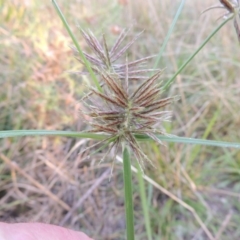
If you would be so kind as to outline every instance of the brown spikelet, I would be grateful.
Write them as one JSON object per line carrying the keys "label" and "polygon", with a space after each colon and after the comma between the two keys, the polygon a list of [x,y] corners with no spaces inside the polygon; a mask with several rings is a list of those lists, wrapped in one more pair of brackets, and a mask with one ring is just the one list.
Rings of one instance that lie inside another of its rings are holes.
{"label": "brown spikelet", "polygon": [[[139,37],[141,33],[137,35],[127,44],[121,48],[121,46],[127,34],[127,30],[123,30],[111,49],[110,51],[105,37],[103,34],[102,40],[102,44],[100,43],[91,31],[86,32],[80,29],[83,37],[90,48],[93,52],[94,56],[84,52],[86,59],[92,64],[92,68],[96,74],[100,74],[103,70],[113,74],[117,74],[119,79],[125,79],[126,73],[126,69],[129,69],[127,74],[129,79],[132,80],[146,79],[149,72],[153,72],[157,70],[153,69],[148,69],[144,68],[144,65],[148,59],[155,57],[151,56],[139,59],[135,61],[124,63],[126,64],[118,64],[116,63],[126,52],[133,44]],[[73,46],[72,48],[75,53],[78,53],[77,49]],[[77,57],[75,58],[83,64],[85,63]],[[84,74],[87,72],[74,72],[77,73]]]}
{"label": "brown spikelet", "polygon": [[[92,129],[90,131],[94,132],[105,133],[113,138],[114,138],[114,145],[118,145],[122,141],[126,141],[137,159],[143,168],[143,161],[145,160],[150,161],[141,149],[135,138],[134,134],[144,134],[155,140],[157,139],[155,134],[158,133],[164,134],[164,131],[158,127],[165,119],[168,120],[170,112],[162,111],[163,107],[164,107],[172,102],[173,98],[168,98],[160,99],[160,87],[156,88],[157,84],[156,82],[160,74],[158,73],[146,80],[137,90],[132,93],[130,91],[127,87],[127,81],[119,81],[118,75],[111,75],[107,72],[103,72],[102,77],[105,83],[105,86],[102,93],[92,87],[92,95],[87,98],[88,116],[93,120],[89,123]],[[160,143],[159,139],[157,142]]]}
{"label": "brown spikelet", "polygon": [[[131,62],[126,59],[124,64],[114,64],[124,54],[140,35],[135,36],[129,43],[122,47],[121,46],[127,33],[125,29],[120,35],[111,49],[107,45],[105,36],[103,34],[103,44],[101,44],[91,32],[87,33],[82,31],[83,36],[89,46],[94,53],[94,56],[84,53],[87,59],[91,62],[93,70],[97,73],[101,83],[102,91],[91,87],[90,92],[84,96],[82,100],[87,109],[84,114],[88,116],[88,123],[91,128],[88,132],[103,133],[107,135],[106,140],[100,143],[109,144],[109,147],[100,162],[103,161],[113,148],[115,148],[114,153],[115,158],[119,147],[123,141],[128,145],[143,169],[145,160],[152,164],[141,148],[135,137],[136,134],[143,134],[148,136],[159,143],[161,143],[155,134],[166,134],[161,126],[162,122],[169,120],[170,115],[168,111],[163,111],[163,108],[170,104],[174,99],[170,97],[161,99],[161,91],[159,78],[162,72],[158,70],[150,77],[145,76],[151,69],[144,69],[142,64],[152,57],[147,57]],[[142,83],[134,90],[130,80],[134,79],[140,81],[144,79]]]}

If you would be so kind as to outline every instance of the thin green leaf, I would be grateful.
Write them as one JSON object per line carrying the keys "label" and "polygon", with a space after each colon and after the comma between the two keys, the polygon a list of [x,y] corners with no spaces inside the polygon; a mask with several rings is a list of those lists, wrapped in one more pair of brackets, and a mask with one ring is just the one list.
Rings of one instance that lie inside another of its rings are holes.
{"label": "thin green leaf", "polygon": [[[240,149],[240,141],[239,143],[229,142],[218,141],[201,139],[190,138],[173,136],[169,136],[157,135],[157,138],[162,141],[169,142],[179,143],[192,144],[197,144],[209,146],[223,147],[232,148],[236,148]],[[136,139],[140,141],[153,141],[152,139],[145,135],[135,135]]]}
{"label": "thin green leaf", "polygon": [[[210,120],[209,122],[208,120],[208,124],[206,128],[202,137],[202,139],[206,139],[209,135],[211,133],[212,129],[215,124],[215,123],[219,117],[220,112],[220,108],[219,106],[218,110],[216,110],[213,116]],[[188,160],[188,164],[190,164],[191,166],[191,164],[198,155],[201,149],[202,148],[198,145],[194,147],[191,152],[192,152],[191,155],[190,159]]]}
{"label": "thin green leaf", "polygon": [[143,210],[145,225],[146,230],[147,234],[148,240],[152,240],[152,236],[151,229],[150,220],[149,211],[148,206],[149,208],[148,202],[146,197],[146,193],[145,184],[143,177],[143,173],[141,172],[141,168],[137,162],[137,167],[138,171],[137,175],[139,184],[139,188],[141,200],[141,202]]}
{"label": "thin green leaf", "polygon": [[100,85],[91,67],[91,65],[87,59],[86,58],[80,47],[76,38],[70,28],[67,22],[56,1],[54,0],[52,0],[52,2],[56,10],[64,25],[64,26],[68,32],[68,33],[72,39],[73,42],[79,53],[79,54],[85,65],[90,74],[91,77],[94,82],[95,85],[100,92],[102,92],[101,86]]}
{"label": "thin green leaf", "polygon": [[7,131],[0,131],[0,138],[14,137],[27,136],[61,136],[65,137],[84,138],[88,138],[92,139],[101,140],[107,137],[106,135],[102,135],[98,134],[84,132],[70,131],[64,131],[38,130],[9,130]]}
{"label": "thin green leaf", "polygon": [[163,53],[165,49],[171,35],[175,26],[179,16],[181,12],[185,2],[185,0],[182,0],[176,13],[172,23],[167,34],[165,38],[162,46],[158,54],[154,67],[154,69],[156,69],[159,63]]}
{"label": "thin green leaf", "polygon": [[172,78],[167,81],[163,87],[163,90],[166,90],[172,83],[174,81],[176,77],[187,65],[197,54],[208,42],[226,23],[234,17],[229,17],[231,18],[228,18],[224,21],[216,28],[211,32],[211,33],[198,48],[186,61],[186,62],[182,64],[182,65],[178,70],[172,77]]}
{"label": "thin green leaf", "polygon": [[[103,140],[110,135],[101,134],[97,134],[84,132],[68,131],[62,131],[40,130],[9,130],[7,131],[0,131],[0,138],[16,137],[25,136],[59,136],[68,137],[83,138],[87,138],[99,140]],[[224,147],[232,148],[236,148],[240,149],[240,143],[218,141],[201,139],[188,138],[182,137],[157,135],[158,139],[162,141],[169,142],[179,143],[192,144],[197,144],[209,146]],[[135,135],[136,139],[140,141],[153,141],[151,138],[145,135],[141,135],[137,134],[139,135]]]}

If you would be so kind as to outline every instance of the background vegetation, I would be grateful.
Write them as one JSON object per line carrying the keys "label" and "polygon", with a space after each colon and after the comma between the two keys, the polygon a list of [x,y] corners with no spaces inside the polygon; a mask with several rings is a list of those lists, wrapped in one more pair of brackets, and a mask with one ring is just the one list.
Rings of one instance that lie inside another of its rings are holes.
{"label": "background vegetation", "polygon": [[[125,229],[122,173],[120,164],[116,165],[112,179],[108,181],[111,157],[101,165],[97,165],[104,152],[88,157],[89,151],[83,155],[77,153],[94,142],[57,137],[26,137],[0,140],[0,220],[9,222],[38,221],[60,225],[85,232],[95,239],[124,239]],[[16,0],[8,1],[0,0],[0,8],[0,130],[20,129],[85,130],[85,125],[79,115],[80,99],[86,88],[83,77],[70,72],[81,71],[81,65],[74,57],[71,49],[72,43],[50,1],[24,1]],[[239,46],[232,23],[227,23],[210,41],[207,45],[178,77],[164,96],[180,95],[180,100],[172,105],[173,115],[172,122],[165,126],[170,133],[180,136],[236,142],[240,139],[240,118],[239,114],[240,100],[240,71]],[[144,147],[157,168],[147,167],[145,173],[164,188],[195,209],[196,212],[216,239],[240,239],[240,202],[240,150],[168,143],[161,147],[153,143]],[[134,59],[158,53],[179,5],[180,1],[137,0],[66,1],[58,0],[59,5],[83,48],[86,46],[77,27],[88,28],[99,37],[104,32],[110,45],[115,40],[122,29],[130,27],[130,36],[144,30],[140,38],[129,51],[129,58]],[[187,0],[179,19],[158,67],[166,68],[162,77],[163,82],[168,80],[218,24],[215,20],[222,14],[217,9],[200,16],[201,12],[216,1],[193,1]],[[156,188],[152,184],[146,183],[148,203],[153,239],[208,239],[191,212]],[[137,239],[146,239],[146,235],[138,185],[137,176],[133,176],[135,183],[134,194],[136,235]]]}

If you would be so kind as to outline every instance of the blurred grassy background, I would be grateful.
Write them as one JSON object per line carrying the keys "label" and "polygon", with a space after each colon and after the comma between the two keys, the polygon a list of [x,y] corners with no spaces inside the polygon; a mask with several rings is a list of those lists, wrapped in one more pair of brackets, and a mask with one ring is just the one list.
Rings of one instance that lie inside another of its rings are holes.
{"label": "blurred grassy background", "polygon": [[[84,231],[95,239],[124,239],[124,214],[121,165],[116,166],[112,180],[108,182],[108,171],[112,158],[100,165],[96,164],[103,153],[86,158],[89,153],[83,156],[76,153],[93,143],[88,141],[55,137],[26,137],[0,140],[0,220],[9,222],[38,221],[55,224]],[[21,129],[64,129],[81,130],[85,127],[79,116],[80,100],[85,88],[81,77],[68,71],[81,71],[81,65],[75,60],[69,47],[72,43],[50,1],[13,0],[9,1],[0,0],[0,130]],[[207,45],[177,78],[165,95],[179,95],[181,100],[173,104],[173,120],[165,126],[169,132],[181,136],[238,142],[240,138],[240,50],[235,32],[230,21],[210,41]],[[161,148],[153,143],[144,147],[157,168],[148,167],[145,173],[163,187],[194,208],[216,239],[232,240],[240,238],[240,201],[240,150],[178,144],[167,144]],[[74,0],[70,1],[58,0],[59,5],[83,48],[86,46],[77,27],[79,25],[84,29],[91,29],[99,38],[104,31],[110,46],[123,28],[130,28],[130,36],[143,30],[143,34],[130,50],[129,56],[133,59],[158,53],[179,5],[180,1],[134,0]],[[215,20],[222,14],[216,9],[201,16],[201,11],[218,1],[201,0],[197,1],[187,0],[158,68],[166,68],[162,80],[167,81],[187,58],[219,23]],[[208,239],[190,212],[156,189],[151,184],[146,184],[152,231],[155,239]],[[137,178],[134,177],[135,184],[134,197],[137,239],[147,239],[139,196]],[[72,215],[66,216],[70,210]]]}

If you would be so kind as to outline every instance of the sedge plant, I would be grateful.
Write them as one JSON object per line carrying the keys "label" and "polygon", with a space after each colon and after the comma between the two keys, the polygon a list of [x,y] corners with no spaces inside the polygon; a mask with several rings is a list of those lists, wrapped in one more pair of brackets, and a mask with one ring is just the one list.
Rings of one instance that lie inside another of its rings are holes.
{"label": "sedge plant", "polygon": [[[99,149],[108,148],[100,162],[102,162],[113,151],[112,170],[120,148],[123,156],[123,168],[126,221],[126,235],[128,240],[135,240],[134,221],[134,217],[132,193],[131,159],[136,158],[139,168],[139,172],[144,172],[144,167],[147,163],[153,165],[152,161],[143,151],[140,145],[141,142],[154,141],[161,145],[163,141],[170,142],[179,142],[189,144],[199,144],[226,147],[240,148],[240,143],[232,143],[199,139],[195,139],[173,136],[166,133],[162,123],[169,120],[172,113],[163,109],[177,99],[173,96],[164,98],[161,97],[161,92],[169,87],[174,81],[176,77],[191,61],[219,29],[227,23],[230,19],[234,19],[234,24],[236,31],[238,27],[235,22],[236,13],[235,8],[228,8],[230,6],[221,1],[222,5],[232,14],[216,28],[166,83],[159,83],[159,79],[163,71],[155,68],[151,69],[145,67],[146,61],[154,56],[151,56],[128,62],[126,55],[127,51],[140,35],[136,35],[128,44],[123,45],[124,38],[127,36],[127,31],[123,31],[119,36],[114,45],[110,49],[104,35],[101,42],[91,32],[87,32],[81,29],[82,36],[94,54],[83,52],[80,46],[55,0],[52,1],[56,10],[74,43],[73,51],[75,52],[76,57],[84,66],[87,71],[81,71],[80,74],[88,74],[95,85],[90,86],[89,91],[82,99],[84,109],[82,109],[81,114],[88,119],[88,124],[89,128],[83,132],[35,130],[5,131],[0,131],[0,137],[12,137],[30,135],[34,136],[39,135],[54,135],[93,139],[98,140],[97,144],[90,147],[91,148],[101,145]],[[203,228],[203,229],[211,240],[213,235]],[[158,56],[157,61],[158,63],[163,51],[163,47]],[[151,239],[151,234],[148,227],[148,239]],[[139,83],[137,87],[131,82]],[[118,62],[123,58],[122,64]],[[144,201],[144,193],[142,192],[143,199]],[[148,216],[145,210],[145,216]]]}

